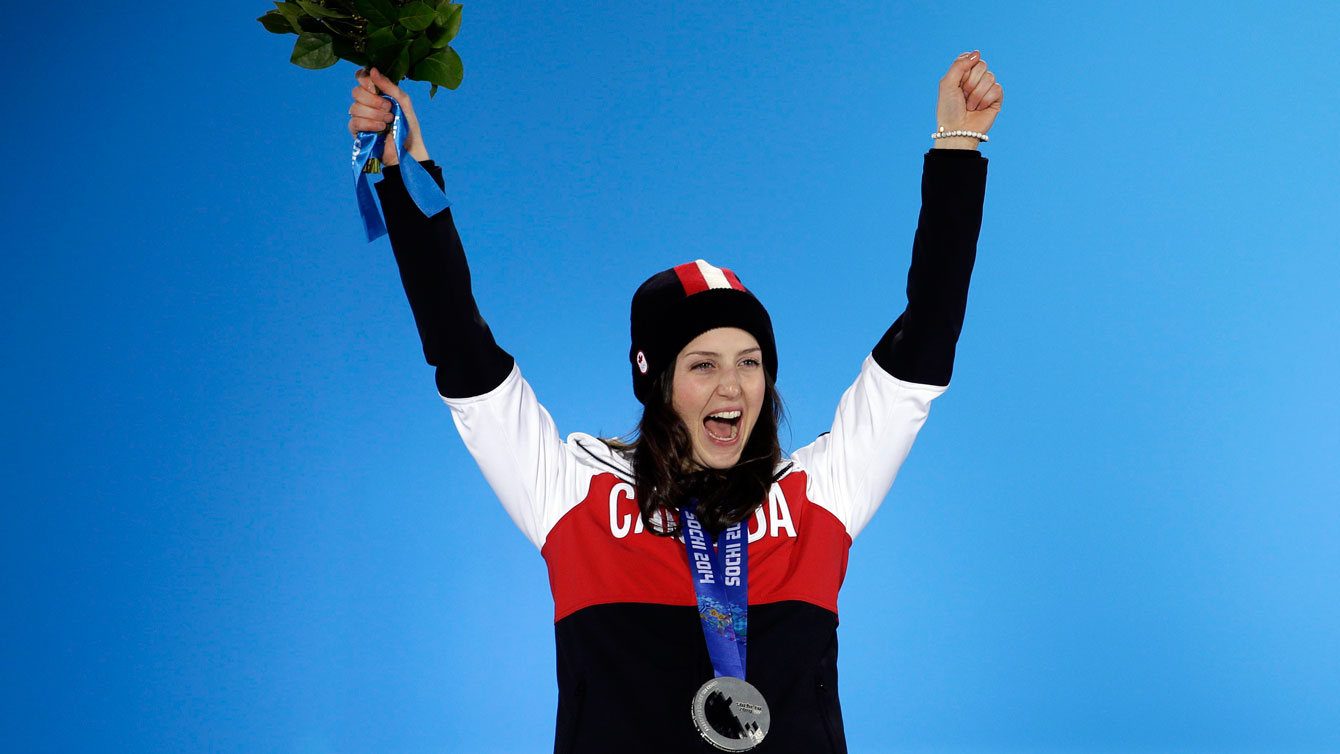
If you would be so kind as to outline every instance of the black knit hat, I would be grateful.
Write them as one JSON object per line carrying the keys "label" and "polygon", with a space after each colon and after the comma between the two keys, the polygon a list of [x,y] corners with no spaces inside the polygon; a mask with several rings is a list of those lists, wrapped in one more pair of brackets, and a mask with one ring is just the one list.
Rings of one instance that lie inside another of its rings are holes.
{"label": "black knit hat", "polygon": [[635,395],[645,406],[655,377],[673,364],[680,351],[702,332],[721,327],[737,327],[751,333],[760,344],[765,370],[775,380],[777,372],[777,356],[771,321],[767,311],[730,270],[715,267],[700,259],[657,273],[639,287],[632,300],[630,357]]}

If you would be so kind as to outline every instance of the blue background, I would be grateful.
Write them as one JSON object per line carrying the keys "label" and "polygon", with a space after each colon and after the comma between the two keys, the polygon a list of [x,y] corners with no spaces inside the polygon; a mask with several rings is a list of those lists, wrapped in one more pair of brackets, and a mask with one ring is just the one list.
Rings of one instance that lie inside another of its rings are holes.
{"label": "blue background", "polygon": [[[792,449],[821,433],[863,357],[899,310],[939,78],[957,53],[979,47],[1005,87],[1004,111],[983,150],[991,159],[984,227],[957,367],[884,508],[854,545],[842,602],[841,694],[852,752],[1340,752],[1340,400],[1337,107],[1340,13],[1334,3],[1028,3],[595,3],[467,3],[458,48],[467,66],[463,87],[428,101],[425,85],[411,84],[432,156],[442,162],[483,312],[564,431],[625,434],[638,418],[626,365],[627,301],[647,274],[699,256],[737,270],[774,313]],[[0,739],[11,752],[323,752],[548,751],[556,700],[550,602],[542,560],[496,504],[438,401],[386,241],[363,242],[348,172],[350,64],[312,73],[286,62],[294,38],[269,35],[254,20],[269,4],[147,2],[80,8],[35,3],[5,26],[9,159],[0,299],[3,477]]]}

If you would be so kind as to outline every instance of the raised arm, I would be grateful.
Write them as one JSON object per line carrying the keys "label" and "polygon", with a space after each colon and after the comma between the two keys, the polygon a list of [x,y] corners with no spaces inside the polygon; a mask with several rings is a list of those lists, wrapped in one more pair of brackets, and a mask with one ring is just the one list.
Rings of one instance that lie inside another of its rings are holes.
{"label": "raised arm", "polygon": [[[472,296],[469,267],[449,209],[426,218],[410,197],[402,181],[393,147],[384,152],[384,177],[377,187],[392,247],[429,364],[436,366],[436,384],[466,445],[509,516],[533,544],[542,549],[551,528],[586,491],[591,473],[574,461],[551,419],[509,355],[497,345]],[[395,98],[405,114],[408,150],[442,186],[442,170],[430,161],[408,96],[374,69],[369,76],[360,75],[350,112],[350,131],[381,129],[389,105],[371,87]]]}
{"label": "raised arm", "polygon": [[[807,473],[810,498],[833,512],[853,539],[866,525],[887,494],[927,415],[931,401],[945,391],[951,375],[956,343],[962,327],[969,284],[981,222],[987,163],[976,150],[977,139],[965,136],[939,139],[925,157],[922,180],[922,206],[914,241],[907,289],[908,305],[876,345],[854,384],[841,397],[831,431],[792,456]],[[1001,91],[976,52],[960,55],[941,82],[937,121],[945,129],[986,133],[1000,108]]]}
{"label": "raised arm", "polygon": [[[987,162],[976,150],[979,140],[966,136],[939,138],[924,159],[922,182],[922,206],[914,242],[907,287],[908,305],[875,347],[873,357],[891,375],[912,383],[940,386],[949,385],[957,340],[961,331],[982,216]],[[991,128],[1002,104],[1003,92],[977,51],[958,56],[941,82],[937,107],[937,126],[947,131],[962,130],[985,134]]]}
{"label": "raised arm", "polygon": [[[466,398],[481,395],[501,385],[513,368],[513,358],[497,345],[473,298],[469,267],[449,208],[431,218],[425,217],[409,196],[402,181],[393,143],[387,139],[382,180],[376,186],[404,289],[413,313],[427,362],[437,368],[436,381],[439,393],[446,398]],[[429,159],[409,95],[373,68],[370,75],[360,71],[350,112],[349,132],[380,130],[390,119],[389,104],[377,94],[378,90],[395,98],[405,114],[407,151],[425,166],[439,186],[443,185],[442,170]]]}

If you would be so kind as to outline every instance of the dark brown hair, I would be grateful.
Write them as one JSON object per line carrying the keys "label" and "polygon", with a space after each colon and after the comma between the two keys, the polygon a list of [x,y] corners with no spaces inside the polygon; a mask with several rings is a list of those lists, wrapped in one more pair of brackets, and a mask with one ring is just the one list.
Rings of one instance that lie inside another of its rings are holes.
{"label": "dark brown hair", "polygon": [[778,431],[784,416],[784,408],[772,376],[765,370],[764,400],[757,420],[735,465],[726,469],[704,469],[696,467],[689,430],[673,408],[673,369],[665,369],[655,380],[633,440],[629,442],[609,439],[603,441],[613,449],[631,453],[637,500],[646,530],[658,536],[673,536],[680,530],[678,510],[696,498],[695,514],[707,530],[714,534],[735,523],[747,519],[767,497],[781,454]]}

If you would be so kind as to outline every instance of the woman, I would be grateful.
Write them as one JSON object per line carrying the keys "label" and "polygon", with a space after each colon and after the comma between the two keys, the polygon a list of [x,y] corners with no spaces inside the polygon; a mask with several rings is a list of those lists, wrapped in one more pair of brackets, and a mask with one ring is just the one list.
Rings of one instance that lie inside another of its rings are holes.
{"label": "woman", "polygon": [[[937,137],[924,162],[923,201],[909,275],[907,307],[877,344],[839,404],[832,431],[784,459],[778,441],[777,355],[768,312],[731,271],[697,260],[656,274],[633,295],[630,358],[635,395],[645,406],[636,441],[629,445],[574,433],[564,441],[509,355],[496,344],[473,299],[465,257],[449,209],[429,219],[417,210],[400,179],[393,144],[384,152],[385,179],[377,186],[396,260],[437,385],[465,441],[508,513],[546,559],[554,598],[559,696],[555,752],[684,752],[749,749],[770,753],[846,751],[836,685],[836,603],[850,545],[886,495],[935,397],[948,386],[980,225],[986,170],[975,136]],[[940,83],[937,136],[960,129],[985,136],[1001,107],[1002,90],[976,51],[958,56]],[[408,95],[375,71],[359,77],[349,126],[351,133],[380,130],[391,117],[377,89],[395,98],[406,115],[408,151],[443,183],[428,157]]]}

